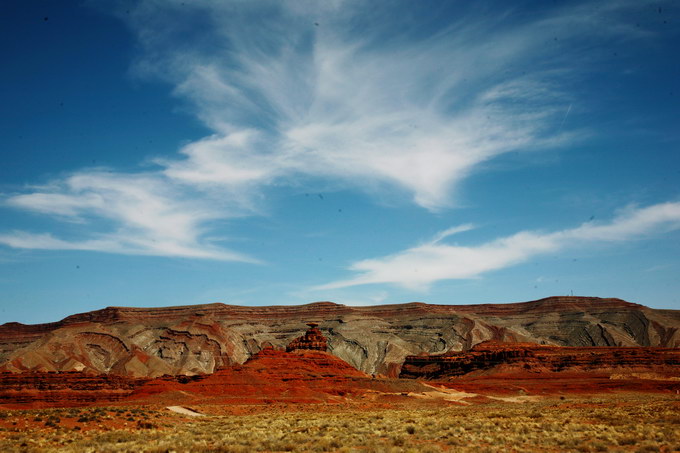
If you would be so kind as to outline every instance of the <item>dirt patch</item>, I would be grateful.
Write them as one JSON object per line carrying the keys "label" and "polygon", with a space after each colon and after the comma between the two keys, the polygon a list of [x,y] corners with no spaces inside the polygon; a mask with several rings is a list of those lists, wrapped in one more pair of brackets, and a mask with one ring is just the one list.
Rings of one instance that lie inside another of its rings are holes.
{"label": "dirt patch", "polygon": [[206,415],[192,409],[181,406],[168,406],[167,409],[174,412],[184,415],[195,417],[203,417]]}

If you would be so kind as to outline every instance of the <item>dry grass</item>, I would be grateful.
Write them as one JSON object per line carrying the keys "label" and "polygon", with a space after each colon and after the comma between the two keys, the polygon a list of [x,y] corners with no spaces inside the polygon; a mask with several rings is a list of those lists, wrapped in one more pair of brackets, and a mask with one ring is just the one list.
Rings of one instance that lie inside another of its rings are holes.
{"label": "dry grass", "polygon": [[[217,416],[194,419],[145,408],[66,409],[0,412],[0,451],[131,452],[184,452],[317,451],[357,452],[374,451],[380,452],[499,451],[580,451],[665,452],[680,451],[680,400],[673,396],[642,396],[619,396],[595,399],[554,400],[520,405],[504,403],[433,408],[349,410],[321,407],[313,411],[265,412],[253,415]],[[111,428],[126,423],[121,429]]]}

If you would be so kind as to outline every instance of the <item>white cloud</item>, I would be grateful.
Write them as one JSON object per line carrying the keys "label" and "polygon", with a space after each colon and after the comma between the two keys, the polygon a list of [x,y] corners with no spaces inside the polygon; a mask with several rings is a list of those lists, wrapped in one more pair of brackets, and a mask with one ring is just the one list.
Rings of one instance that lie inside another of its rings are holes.
{"label": "white cloud", "polygon": [[[624,34],[610,21],[604,26],[577,6],[510,22],[506,13],[471,6],[444,27],[428,20],[412,20],[407,10],[418,3],[395,6],[352,1],[318,2],[182,2],[174,0],[141,0],[125,16],[138,39],[141,51],[135,65],[137,73],[168,81],[174,92],[214,134],[184,146],[177,157],[157,159],[158,171],[141,174],[112,174],[84,170],[51,186],[7,198],[8,205],[87,225],[98,233],[74,241],[23,232],[3,233],[0,241],[13,247],[81,249],[114,252],[242,260],[251,259],[205,240],[212,221],[259,212],[267,188],[320,179],[370,193],[396,192],[429,211],[439,211],[456,204],[456,187],[483,162],[510,151],[534,150],[565,143],[571,136],[556,133],[569,100],[559,87],[574,74],[573,60],[584,61],[562,44],[544,45],[547,34],[560,33],[564,41],[603,32]],[[442,251],[431,243],[418,253],[436,255]],[[617,10],[615,1],[602,10]],[[99,227],[101,219],[109,222],[108,229]]]}
{"label": "white cloud", "polygon": [[160,160],[157,162],[167,167],[162,171],[167,177],[186,184],[197,185],[220,185],[234,188],[256,184],[269,177],[275,170],[272,162],[263,155],[254,155],[253,145],[257,140],[257,132],[250,130],[243,130],[226,136],[212,136],[190,144],[184,147],[180,152],[187,156],[187,160],[177,161]]}
{"label": "white cloud", "polygon": [[439,241],[460,228],[448,230],[436,235],[434,239],[423,244],[388,256],[355,262],[348,269],[359,274],[353,278],[323,285],[315,289],[334,289],[373,283],[389,283],[412,289],[425,289],[433,283],[442,280],[478,278],[485,273],[504,268],[526,261],[535,256],[593,242],[612,242],[636,239],[647,234],[680,229],[680,202],[659,204],[639,209],[629,209],[609,223],[601,224],[589,222],[575,228],[551,233],[541,233],[525,231],[476,246],[447,245]]}
{"label": "white cloud", "polygon": [[[166,175],[188,184],[230,187],[243,185],[243,192],[272,184],[286,184],[303,176],[331,179],[370,193],[387,188],[405,191],[415,203],[433,212],[453,205],[456,186],[480,163],[512,150],[529,150],[561,143],[560,138],[548,133],[559,121],[556,108],[565,104],[558,82],[567,75],[563,69],[549,68],[552,54],[541,44],[545,26],[540,20],[508,26],[503,21],[504,15],[490,16],[481,10],[453,21],[447,28],[428,30],[428,25],[394,23],[392,19],[377,21],[358,33],[356,22],[368,13],[363,3],[351,2],[334,4],[328,15],[324,5],[313,5],[305,14],[292,3],[258,3],[249,5],[220,2],[199,5],[194,8],[212,19],[201,21],[197,38],[174,47],[173,23],[180,30],[188,15],[157,1],[146,1],[138,8],[133,25],[145,49],[138,66],[148,73],[163,77],[175,86],[175,94],[189,101],[200,118],[216,132],[214,136],[188,145],[181,151],[185,158],[167,162]],[[381,13],[387,18],[401,20],[389,8]],[[532,69],[535,60],[544,59],[540,69]],[[578,29],[570,16],[569,25]],[[509,68],[529,68],[521,72]],[[257,14],[266,10],[268,17]]]}
{"label": "white cloud", "polygon": [[218,247],[201,239],[205,223],[226,216],[224,211],[214,212],[208,203],[185,199],[186,195],[178,190],[158,175],[151,174],[131,175],[95,171],[76,174],[61,182],[48,187],[49,192],[37,192],[10,197],[6,201],[7,205],[43,214],[52,214],[79,222],[107,221],[113,231],[97,234],[95,238],[80,240],[67,240],[55,238],[49,234],[32,234],[22,231],[0,234],[0,243],[17,248],[37,249],[92,250],[116,253],[187,257],[225,260],[256,261],[247,256]]}
{"label": "white cloud", "polygon": [[461,225],[449,228],[438,233],[429,241],[429,244],[435,244],[441,241],[446,238],[456,234],[472,230],[476,227],[470,223]]}

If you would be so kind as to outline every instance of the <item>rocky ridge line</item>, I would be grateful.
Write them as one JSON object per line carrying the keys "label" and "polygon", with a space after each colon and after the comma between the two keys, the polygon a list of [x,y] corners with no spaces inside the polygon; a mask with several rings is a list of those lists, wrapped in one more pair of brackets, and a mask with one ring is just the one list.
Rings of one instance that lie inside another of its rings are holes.
{"label": "rocky ridge line", "polygon": [[680,347],[680,310],[658,310],[620,300],[588,297],[552,297],[535,301],[510,304],[457,305],[437,305],[418,303],[357,307],[321,302],[298,306],[245,307],[218,303],[202,305],[154,308],[113,307],[70,316],[58,322],[36,325],[9,323],[0,326],[0,370],[16,372],[45,371],[78,371],[119,374],[134,377],[154,377],[164,375],[192,375],[210,373],[222,367],[243,363],[250,357],[268,347],[283,348],[295,338],[310,319],[320,320],[319,329],[326,338],[328,351],[366,373],[397,376],[405,357],[422,353],[433,354],[466,350],[483,341],[520,342],[565,346],[641,346]]}

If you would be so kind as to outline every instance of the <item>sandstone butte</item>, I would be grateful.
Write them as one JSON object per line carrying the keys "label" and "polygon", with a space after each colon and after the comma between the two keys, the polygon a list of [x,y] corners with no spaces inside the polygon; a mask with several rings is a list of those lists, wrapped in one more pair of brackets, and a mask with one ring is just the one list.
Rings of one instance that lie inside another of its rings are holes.
{"label": "sandstone butte", "polygon": [[135,378],[152,378],[164,375],[200,375],[212,373],[219,369],[240,364],[266,348],[283,349],[307,328],[305,324],[313,320],[318,322],[317,330],[326,338],[328,352],[367,374],[397,377],[407,356],[465,351],[485,341],[579,347],[584,346],[631,347],[635,346],[680,347],[680,311],[654,309],[621,300],[589,297],[553,297],[524,303],[472,305],[434,305],[421,303],[359,307],[320,302],[297,306],[243,307],[218,303],[203,305],[151,308],[113,307],[70,316],[55,323],[28,325],[12,322],[0,325],[0,370],[17,373],[78,371],[88,374],[113,374]]}

